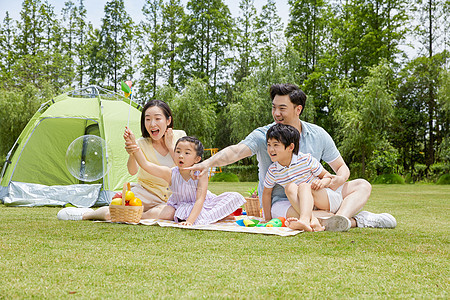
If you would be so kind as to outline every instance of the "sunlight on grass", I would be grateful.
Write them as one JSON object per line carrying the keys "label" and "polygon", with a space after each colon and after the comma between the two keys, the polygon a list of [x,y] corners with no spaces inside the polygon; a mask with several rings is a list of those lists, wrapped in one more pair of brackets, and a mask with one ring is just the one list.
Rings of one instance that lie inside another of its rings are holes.
{"label": "sunlight on grass", "polygon": [[[290,237],[285,237],[226,232],[187,230],[154,226],[137,226],[91,222],[57,221],[56,214],[60,208],[49,207],[37,208],[13,208],[0,205],[0,268],[3,280],[0,290],[0,298],[62,298],[73,293],[78,298],[232,298],[359,298],[448,298],[449,284],[449,239],[448,206],[450,198],[450,187],[431,185],[374,185],[371,198],[365,209],[375,212],[389,212],[397,218],[398,226],[395,230],[354,229],[344,233],[305,233]],[[237,191],[244,194],[257,183],[211,183],[209,189],[217,194],[227,191]]]}

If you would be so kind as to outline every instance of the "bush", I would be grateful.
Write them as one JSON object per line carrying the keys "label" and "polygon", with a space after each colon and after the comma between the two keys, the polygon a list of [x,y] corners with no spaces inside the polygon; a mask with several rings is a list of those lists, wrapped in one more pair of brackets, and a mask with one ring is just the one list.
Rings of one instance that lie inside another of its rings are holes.
{"label": "bush", "polygon": [[441,177],[441,176],[449,173],[450,172],[450,168],[449,164],[444,163],[440,162],[441,163],[436,163],[431,165],[430,168],[430,176],[433,178],[437,179]]}
{"label": "bush", "polygon": [[372,184],[405,184],[405,181],[400,175],[396,174],[383,174],[378,176],[373,180]]}
{"label": "bush", "polygon": [[413,184],[414,182],[413,178],[411,174],[412,173],[407,173],[405,176],[405,183],[409,184]]}
{"label": "bush", "polygon": [[212,176],[210,180],[213,182],[239,182],[239,180],[238,176],[232,173],[226,172],[221,172],[223,173],[218,173],[213,176]]}
{"label": "bush", "polygon": [[437,184],[441,185],[445,185],[450,184],[450,174],[445,174],[441,176],[436,183]]}
{"label": "bush", "polygon": [[257,165],[228,165],[230,166],[222,167],[222,169],[226,172],[235,173],[238,177],[240,182],[254,182],[259,180],[258,177],[258,169]]}

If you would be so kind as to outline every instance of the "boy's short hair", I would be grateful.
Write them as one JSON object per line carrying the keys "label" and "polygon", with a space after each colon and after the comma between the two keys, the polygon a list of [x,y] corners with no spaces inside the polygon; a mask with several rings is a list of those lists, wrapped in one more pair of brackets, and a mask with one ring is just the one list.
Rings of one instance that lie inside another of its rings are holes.
{"label": "boy's short hair", "polygon": [[196,155],[202,157],[204,152],[204,147],[200,140],[195,137],[191,136],[184,136],[180,138],[176,141],[175,148],[176,148],[179,142],[186,141],[194,144],[194,148],[196,152]]}
{"label": "boy's short hair", "polygon": [[297,155],[299,150],[299,146],[300,134],[298,130],[292,126],[279,123],[269,128],[266,135],[266,140],[274,139],[282,143],[286,149],[292,142],[294,145],[293,153]]}

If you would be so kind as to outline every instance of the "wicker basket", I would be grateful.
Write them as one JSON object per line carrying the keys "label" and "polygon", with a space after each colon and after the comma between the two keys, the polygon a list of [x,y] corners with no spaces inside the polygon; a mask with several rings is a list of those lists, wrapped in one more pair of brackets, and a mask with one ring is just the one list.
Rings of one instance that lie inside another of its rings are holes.
{"label": "wicker basket", "polygon": [[127,190],[131,190],[130,183],[125,183],[123,187],[122,194],[122,205],[110,205],[109,208],[112,223],[114,222],[137,223],[139,223],[143,212],[143,206],[125,206],[125,196]]}
{"label": "wicker basket", "polygon": [[259,198],[254,198],[246,197],[245,209],[248,216],[253,216],[260,217],[260,205]]}

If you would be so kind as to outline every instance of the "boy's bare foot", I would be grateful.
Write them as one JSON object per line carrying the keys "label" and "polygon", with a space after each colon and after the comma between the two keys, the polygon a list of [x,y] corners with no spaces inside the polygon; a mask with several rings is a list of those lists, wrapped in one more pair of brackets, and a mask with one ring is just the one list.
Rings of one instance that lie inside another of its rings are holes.
{"label": "boy's bare foot", "polygon": [[291,229],[298,230],[302,230],[310,232],[314,231],[313,230],[309,224],[301,221],[298,219],[293,217],[289,217],[285,222],[286,226],[290,228]]}
{"label": "boy's bare foot", "polygon": [[311,224],[311,228],[312,228],[314,232],[319,231],[324,231],[325,229],[326,228],[322,226],[319,221],[316,217],[312,217]]}

